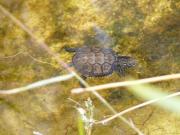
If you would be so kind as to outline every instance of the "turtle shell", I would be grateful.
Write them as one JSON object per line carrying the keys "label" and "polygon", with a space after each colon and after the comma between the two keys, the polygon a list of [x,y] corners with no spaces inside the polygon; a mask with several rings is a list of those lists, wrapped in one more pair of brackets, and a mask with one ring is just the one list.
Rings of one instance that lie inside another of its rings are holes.
{"label": "turtle shell", "polygon": [[96,77],[101,76],[105,76],[111,74],[113,71],[113,65],[116,60],[116,55],[113,50],[112,50],[108,48],[92,47],[85,46],[78,49],[73,57],[72,62],[73,60],[73,64],[78,71],[84,76],[88,77],[92,76]]}

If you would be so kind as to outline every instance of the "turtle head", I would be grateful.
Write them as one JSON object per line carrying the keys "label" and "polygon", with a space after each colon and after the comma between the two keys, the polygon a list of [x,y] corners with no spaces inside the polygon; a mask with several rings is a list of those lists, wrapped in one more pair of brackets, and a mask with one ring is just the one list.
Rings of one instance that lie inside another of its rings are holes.
{"label": "turtle head", "polygon": [[119,66],[120,65],[122,67],[128,68],[133,67],[135,66],[137,62],[136,61],[136,60],[131,57],[127,56],[119,56],[117,60]]}
{"label": "turtle head", "polygon": [[125,69],[132,67],[133,67],[137,64],[136,60],[131,57],[127,56],[118,56],[117,59],[116,64],[115,62],[114,68],[119,74],[124,76],[125,74]]}

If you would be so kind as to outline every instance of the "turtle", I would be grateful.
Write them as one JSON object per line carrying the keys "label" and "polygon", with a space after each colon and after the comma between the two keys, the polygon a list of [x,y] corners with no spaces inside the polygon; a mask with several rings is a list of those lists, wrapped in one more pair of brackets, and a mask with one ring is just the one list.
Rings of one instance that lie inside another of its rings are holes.
{"label": "turtle", "polygon": [[110,48],[95,46],[91,46],[83,45],[85,46],[73,48],[69,47],[65,47],[65,50],[68,52],[75,53],[73,57],[72,56],[72,61],[71,66],[74,66],[76,70],[80,73],[84,80],[85,79],[88,77],[101,77],[106,76],[112,74],[115,70],[119,75],[124,76],[125,74],[125,69],[132,67],[136,65],[136,60],[133,58],[129,56],[123,56],[119,55],[114,51]]}

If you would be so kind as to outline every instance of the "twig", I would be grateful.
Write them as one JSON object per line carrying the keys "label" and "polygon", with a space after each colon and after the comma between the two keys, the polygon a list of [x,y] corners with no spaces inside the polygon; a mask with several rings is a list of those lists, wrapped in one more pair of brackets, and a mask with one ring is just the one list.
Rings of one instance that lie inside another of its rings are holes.
{"label": "twig", "polygon": [[26,54],[33,60],[40,63],[47,64],[55,68],[55,65],[52,64],[45,61],[40,60],[35,58],[27,52],[23,54]]}
{"label": "twig", "polygon": [[[63,61],[62,61],[56,53],[50,49],[49,48],[47,44],[45,42],[41,41],[40,41],[36,38],[31,30],[21,22],[17,19],[9,12],[2,6],[0,4],[0,10],[8,17],[17,25],[30,35],[33,40],[37,43],[38,43],[40,47],[47,51],[50,55],[54,57],[59,64],[61,65],[71,73],[86,87],[89,87],[89,84],[85,81],[71,68]],[[117,113],[115,109],[100,95],[96,91],[92,91],[92,92],[103,104],[115,114]],[[130,122],[123,117],[121,115],[119,118],[124,122],[130,127],[134,130],[140,135],[144,135],[143,134],[137,127],[134,127],[129,123]]]}
{"label": "twig", "polygon": [[152,104],[159,101],[168,99],[173,97],[178,96],[180,95],[180,92],[176,92],[176,93],[171,94],[167,96],[162,97],[151,100],[145,102],[134,106],[127,109],[112,116],[103,120],[97,122],[94,124],[103,124],[108,122],[116,118],[129,112],[145,106]]}
{"label": "twig", "polygon": [[43,80],[27,85],[23,87],[11,89],[9,90],[0,90],[0,95],[16,94],[22,92],[35,89],[36,88],[44,86],[55,83],[63,81],[70,79],[74,76],[73,74],[70,74],[66,75],[61,75],[63,76],[54,77],[50,79]]}
{"label": "twig", "polygon": [[0,59],[4,59],[13,58],[21,54],[23,54],[23,52],[21,51],[13,55],[8,56],[0,57]]}
{"label": "twig", "polygon": [[111,83],[102,85],[92,86],[94,87],[82,88],[77,88],[72,90],[71,92],[74,93],[78,94],[79,93],[92,91],[96,91],[110,88],[122,87],[127,86],[135,85],[139,84],[150,83],[162,81],[173,79],[177,79],[180,78],[180,73],[175,74],[167,75],[155,77],[143,79],[131,81],[119,82]]}
{"label": "twig", "polygon": [[82,105],[78,102],[74,100],[71,98],[67,98],[67,99],[75,104],[77,105],[75,106],[81,106],[82,108]]}
{"label": "twig", "polygon": [[43,135],[43,134],[37,131],[33,131],[33,135]]}
{"label": "twig", "polygon": [[27,52],[23,52],[21,51],[13,55],[2,57],[0,57],[0,59],[6,59],[13,58],[21,54],[27,55],[29,57],[33,60],[39,63],[47,64],[55,68],[55,65],[52,64],[45,61],[40,60],[35,58]]}

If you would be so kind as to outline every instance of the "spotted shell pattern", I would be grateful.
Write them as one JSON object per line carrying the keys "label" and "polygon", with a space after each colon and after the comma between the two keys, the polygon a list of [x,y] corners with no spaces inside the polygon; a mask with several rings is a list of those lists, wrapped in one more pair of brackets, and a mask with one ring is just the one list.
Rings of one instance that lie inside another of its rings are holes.
{"label": "spotted shell pattern", "polygon": [[116,55],[113,51],[113,50],[105,48],[93,47],[89,47],[85,46],[78,49],[73,57],[72,62],[73,60],[73,64],[77,70],[81,73],[82,73],[83,76],[88,76],[86,77],[93,76],[105,76],[112,73],[113,71],[113,65],[116,60]]}

